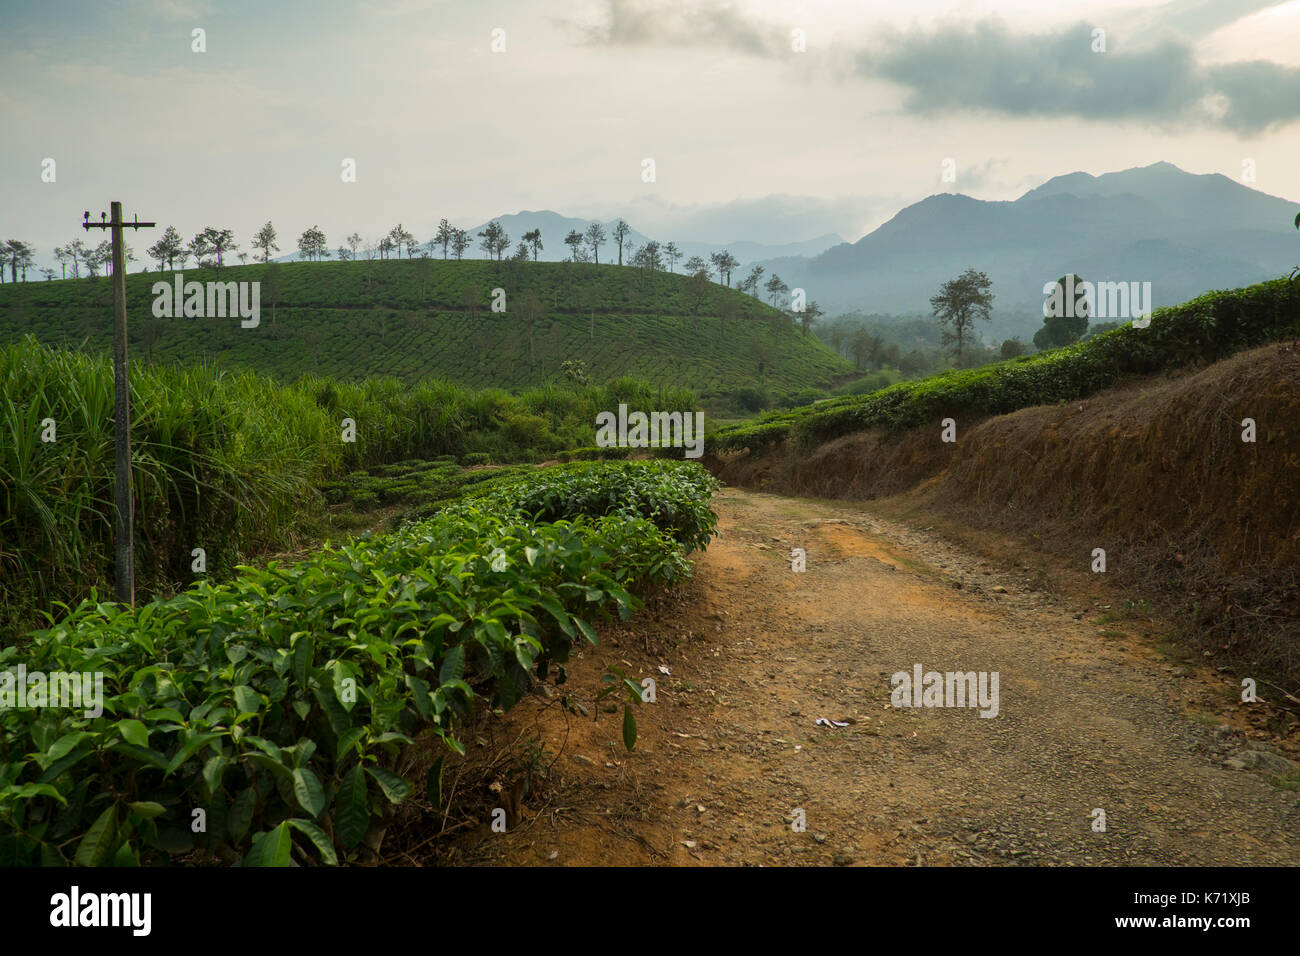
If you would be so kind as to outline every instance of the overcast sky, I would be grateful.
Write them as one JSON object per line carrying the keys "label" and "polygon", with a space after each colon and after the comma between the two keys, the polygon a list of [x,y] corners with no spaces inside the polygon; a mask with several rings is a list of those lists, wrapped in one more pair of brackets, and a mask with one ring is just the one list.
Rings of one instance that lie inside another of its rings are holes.
{"label": "overcast sky", "polygon": [[[528,208],[603,219],[619,215],[659,239],[796,241],[833,231],[853,241],[910,203],[947,188],[985,199],[1012,199],[1053,176],[1081,169],[1094,174],[1166,160],[1192,172],[1242,177],[1243,160],[1252,159],[1261,191],[1300,200],[1300,1],[1178,0],[1168,3],[755,0],[495,0],[308,2],[46,0],[7,8],[0,40],[0,237],[34,241],[44,264],[53,246],[81,236],[80,215],[120,198],[130,214],[176,226],[187,239],[205,225],[233,228],[243,250],[260,224],[273,219],[286,253],[304,228],[319,224],[333,248],[352,230],[376,238],[398,221],[426,240],[442,215],[463,226]],[[343,159],[356,159],[357,182],[341,182]],[[941,162],[955,160],[957,183],[941,183]],[[46,158],[56,161],[57,182],[41,182]],[[205,30],[206,52],[192,52],[194,29]],[[655,182],[641,181],[646,158],[655,160]],[[492,52],[494,29],[504,30],[505,52]],[[1105,52],[1093,52],[1097,29],[1105,31]],[[794,51],[796,29],[804,31],[806,52]],[[153,238],[132,239],[138,257]]]}

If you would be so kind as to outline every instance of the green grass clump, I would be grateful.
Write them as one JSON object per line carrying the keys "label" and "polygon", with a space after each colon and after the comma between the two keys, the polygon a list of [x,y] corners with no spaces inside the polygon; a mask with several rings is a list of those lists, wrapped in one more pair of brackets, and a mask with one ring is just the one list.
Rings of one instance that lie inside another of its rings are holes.
{"label": "green grass clump", "polygon": [[1245,349],[1300,334],[1300,286],[1282,279],[1237,290],[1210,293],[1178,306],[1154,311],[1149,327],[1141,329],[1128,325],[1068,347],[969,370],[952,371],[924,379],[900,383],[861,397],[845,397],[783,414],[767,416],[759,422],[720,429],[710,438],[709,451],[724,452],[748,449],[752,454],[788,439],[812,446],[849,433],[876,428],[892,433],[931,422],[943,416],[1004,414],[1022,408],[1078,399],[1115,384],[1125,377],[1218,360]]}
{"label": "green grass clump", "polygon": [[[0,708],[0,865],[153,865],[199,850],[244,865],[334,864],[354,859],[412,787],[398,772],[400,751],[426,729],[463,754],[456,731],[482,701],[497,709],[512,707],[536,675],[564,665],[573,646],[597,641],[591,622],[601,615],[630,616],[647,587],[670,585],[690,572],[685,553],[706,543],[717,519],[704,502],[716,483],[695,463],[595,463],[521,478],[392,534],[358,539],[289,567],[243,568],[229,584],[200,583],[173,597],[130,608],[90,598],[19,647],[0,649],[4,669],[103,675],[102,713],[86,715],[84,707]],[[552,521],[526,517],[541,502]],[[437,778],[431,774],[426,792],[439,802]],[[204,811],[205,829],[192,828],[195,809]]]}

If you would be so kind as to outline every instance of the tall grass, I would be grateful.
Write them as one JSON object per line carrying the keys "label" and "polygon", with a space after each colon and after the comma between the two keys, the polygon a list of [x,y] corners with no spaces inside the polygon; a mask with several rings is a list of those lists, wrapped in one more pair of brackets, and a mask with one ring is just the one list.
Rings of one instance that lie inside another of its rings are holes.
{"label": "tall grass", "polygon": [[[697,407],[695,395],[683,389],[657,389],[631,378],[579,389],[544,387],[515,397],[496,389],[477,393],[436,379],[407,383],[389,377],[346,383],[313,374],[285,387],[252,372],[231,373],[209,365],[189,366],[135,366],[131,378],[137,581],[143,590],[167,590],[194,579],[192,549],[204,548],[208,574],[224,574],[254,551],[281,546],[304,513],[325,508],[318,487],[325,479],[391,462],[448,455],[496,462],[537,461],[593,442],[596,413],[625,401],[639,408],[688,411]],[[29,337],[0,350],[0,628],[10,631],[29,622],[35,608],[80,598],[93,586],[105,591],[111,583],[114,413],[111,360],[75,350],[50,348]],[[355,422],[355,442],[343,442],[343,419]],[[42,441],[46,420],[53,420],[54,441]]]}

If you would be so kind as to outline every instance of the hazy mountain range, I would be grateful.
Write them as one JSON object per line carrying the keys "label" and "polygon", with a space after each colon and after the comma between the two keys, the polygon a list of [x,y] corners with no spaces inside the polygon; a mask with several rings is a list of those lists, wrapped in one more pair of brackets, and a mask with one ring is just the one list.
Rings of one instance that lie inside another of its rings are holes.
{"label": "hazy mountain range", "polygon": [[[1191,174],[1163,161],[1152,165],[1094,176],[1080,171],[1056,177],[1012,201],[986,201],[955,193],[936,194],[906,207],[879,227],[851,244],[833,233],[784,244],[752,242],[711,243],[680,236],[648,236],[633,227],[627,241],[639,247],[651,239],[675,242],[685,258],[726,249],[743,264],[733,275],[733,284],[756,262],[807,294],[831,314],[852,310],[900,314],[930,312],[929,301],[941,284],[971,266],[988,274],[993,281],[995,313],[1041,315],[1044,284],[1069,271],[1091,281],[1151,282],[1154,306],[1176,304],[1212,289],[1242,286],[1286,274],[1300,261],[1300,239],[1292,225],[1300,204],[1257,191],[1220,174]],[[544,210],[497,216],[515,246],[527,231],[540,229],[544,246],[540,259],[557,262],[571,254],[563,239],[572,230],[584,231],[591,221]],[[609,237],[600,250],[600,262],[617,262],[617,247]],[[468,229],[475,242],[467,256],[483,258],[476,236],[487,222]],[[784,227],[798,235],[796,218]],[[602,223],[610,236],[614,219]]]}
{"label": "hazy mountain range", "polygon": [[1072,271],[1091,281],[1150,281],[1155,306],[1175,304],[1212,289],[1242,286],[1288,273],[1300,260],[1300,239],[1292,225],[1300,204],[1259,192],[1219,174],[1195,175],[1163,162],[1099,176],[1078,172],[1056,177],[1011,202],[983,201],[959,194],[937,194],[911,205],[858,241],[839,245],[813,257],[776,257],[761,264],[835,312],[855,308],[870,312],[929,312],[929,299],[943,282],[971,266],[987,273],[993,281],[996,311],[1041,311],[1044,283]]}

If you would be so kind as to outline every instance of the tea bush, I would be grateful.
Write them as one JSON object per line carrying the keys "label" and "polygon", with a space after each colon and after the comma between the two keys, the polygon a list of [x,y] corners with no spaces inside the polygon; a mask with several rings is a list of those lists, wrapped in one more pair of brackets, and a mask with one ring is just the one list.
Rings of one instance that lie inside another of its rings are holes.
{"label": "tea bush", "polygon": [[180,594],[133,609],[89,599],[32,637],[28,647],[0,650],[0,666],[29,673],[103,673],[103,714],[87,717],[81,709],[0,709],[0,865],[147,865],[199,851],[244,865],[337,864],[377,845],[393,805],[407,797],[411,783],[396,772],[398,754],[427,728],[454,750],[464,752],[455,730],[481,699],[508,709],[528,686],[534,672],[563,666],[574,643],[597,641],[590,621],[602,614],[631,615],[645,587],[671,584],[689,572],[685,552],[706,544],[717,520],[705,503],[717,483],[694,463],[586,463],[515,480],[386,536],[361,538],[290,567],[245,568],[228,584],[201,583]]}

